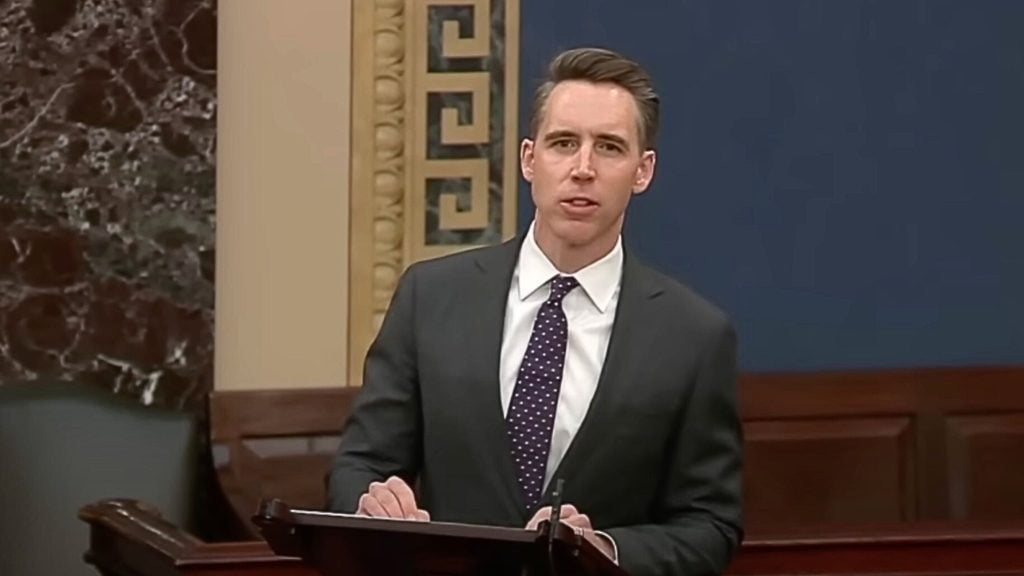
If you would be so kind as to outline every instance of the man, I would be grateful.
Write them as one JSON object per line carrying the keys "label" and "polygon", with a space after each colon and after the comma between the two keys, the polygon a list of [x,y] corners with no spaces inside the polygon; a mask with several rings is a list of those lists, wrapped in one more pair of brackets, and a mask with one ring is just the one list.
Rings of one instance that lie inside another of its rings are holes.
{"label": "man", "polygon": [[564,480],[562,518],[633,575],[721,574],[741,540],[741,431],[735,399],[736,338],[727,316],[679,283],[641,264],[622,248],[621,231],[630,198],[645,191],[654,175],[659,102],[647,73],[637,64],[611,51],[579,48],[559,55],[550,66],[550,79],[538,89],[533,105],[530,136],[520,146],[522,174],[531,184],[536,216],[522,239],[413,265],[401,279],[382,327],[367,356],[363,391],[344,430],[328,488],[331,509],[381,517],[533,527],[551,515],[550,501],[557,478]]}

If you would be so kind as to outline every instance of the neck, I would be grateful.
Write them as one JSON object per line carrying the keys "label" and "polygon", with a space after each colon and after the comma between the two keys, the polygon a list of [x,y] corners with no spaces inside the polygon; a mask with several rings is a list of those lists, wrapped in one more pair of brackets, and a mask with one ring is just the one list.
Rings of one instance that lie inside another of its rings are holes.
{"label": "neck", "polygon": [[540,249],[558,271],[564,274],[573,274],[606,256],[614,249],[618,241],[620,228],[587,244],[575,245],[569,244],[553,235],[548,229],[535,222],[534,231],[535,241]]}

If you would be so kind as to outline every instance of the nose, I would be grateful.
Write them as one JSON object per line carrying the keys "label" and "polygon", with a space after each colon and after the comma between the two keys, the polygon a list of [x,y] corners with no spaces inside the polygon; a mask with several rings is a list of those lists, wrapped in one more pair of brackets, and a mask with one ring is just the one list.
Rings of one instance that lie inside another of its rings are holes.
{"label": "nose", "polygon": [[588,144],[584,144],[579,149],[576,160],[576,164],[573,168],[572,175],[573,179],[582,180],[592,180],[595,176],[594,167],[592,163],[592,146]]}

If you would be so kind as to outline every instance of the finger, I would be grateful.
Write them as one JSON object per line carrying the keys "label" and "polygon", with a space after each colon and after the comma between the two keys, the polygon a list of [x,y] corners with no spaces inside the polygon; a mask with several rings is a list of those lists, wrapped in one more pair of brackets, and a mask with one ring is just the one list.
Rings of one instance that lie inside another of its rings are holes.
{"label": "finger", "polygon": [[386,517],[393,518],[405,518],[397,498],[385,484],[377,482],[373,482],[370,486],[369,494],[379,502],[386,512]]}
{"label": "finger", "polygon": [[538,510],[528,523],[526,527],[527,530],[535,530],[541,522],[550,518],[552,510],[551,506],[545,506]]}
{"label": "finger", "polygon": [[430,522],[430,517],[429,512],[425,510],[420,509],[416,511],[413,519],[418,521],[425,522]]}
{"label": "finger", "polygon": [[577,514],[564,521],[568,525],[585,530],[593,530],[589,517],[585,514]]}
{"label": "finger", "polygon": [[405,481],[396,476],[392,476],[386,481],[385,486],[394,494],[397,499],[402,511],[402,517],[409,519],[413,519],[418,509],[413,491]]}
{"label": "finger", "polygon": [[579,514],[578,509],[574,505],[568,504],[563,504],[560,509],[560,520],[564,520],[575,516]]}
{"label": "finger", "polygon": [[373,496],[368,493],[364,493],[359,500],[357,514],[372,517],[388,517],[387,512]]}

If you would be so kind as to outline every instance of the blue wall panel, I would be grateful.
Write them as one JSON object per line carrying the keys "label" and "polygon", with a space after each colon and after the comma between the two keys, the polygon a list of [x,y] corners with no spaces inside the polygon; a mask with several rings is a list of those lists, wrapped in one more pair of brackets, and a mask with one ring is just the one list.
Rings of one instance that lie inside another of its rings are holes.
{"label": "blue wall panel", "polygon": [[[1024,23],[1024,1],[893,0],[828,2],[807,0],[734,0],[666,1],[524,0],[522,4],[522,98],[523,116],[547,61],[561,49],[582,45],[605,45],[638,59],[651,70],[663,99],[663,118],[657,176],[651,190],[632,204],[626,235],[628,244],[643,258],[698,289],[732,314],[740,331],[743,367],[748,370],[788,370],[1009,363],[1024,363]],[[524,188],[519,218],[525,228],[533,212]]]}

